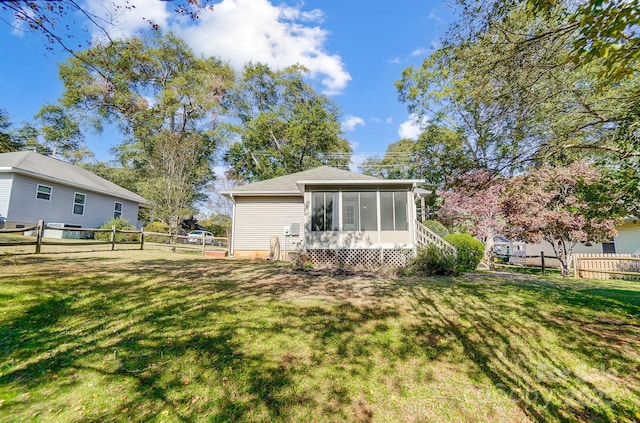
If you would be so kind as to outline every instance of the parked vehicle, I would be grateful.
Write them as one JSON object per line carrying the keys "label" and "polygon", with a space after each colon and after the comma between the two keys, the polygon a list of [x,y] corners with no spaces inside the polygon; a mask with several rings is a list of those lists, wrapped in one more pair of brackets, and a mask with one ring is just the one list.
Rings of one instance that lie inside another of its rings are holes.
{"label": "parked vehicle", "polygon": [[213,234],[211,232],[199,230],[195,230],[187,234],[186,242],[190,244],[202,244],[204,235],[204,240],[206,244],[211,245],[215,245],[216,241]]}

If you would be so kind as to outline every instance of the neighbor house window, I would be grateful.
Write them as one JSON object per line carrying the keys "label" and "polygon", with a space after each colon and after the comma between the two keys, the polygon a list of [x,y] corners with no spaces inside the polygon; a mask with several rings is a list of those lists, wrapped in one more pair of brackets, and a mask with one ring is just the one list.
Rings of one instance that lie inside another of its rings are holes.
{"label": "neighbor house window", "polygon": [[123,203],[119,202],[115,202],[114,205],[114,218],[118,218],[122,216],[123,207]]}
{"label": "neighbor house window", "polygon": [[377,230],[377,196],[376,192],[343,192],[342,197],[342,231],[373,231]]}
{"label": "neighbor house window", "polygon": [[36,199],[41,199],[49,201],[51,198],[52,191],[52,187],[38,184],[37,187]]}
{"label": "neighbor house window", "polygon": [[313,231],[338,231],[338,192],[312,192],[312,214],[311,218],[312,228]]}
{"label": "neighbor house window", "polygon": [[381,224],[382,230],[397,231],[401,231],[408,230],[408,220],[407,216],[408,212],[407,203],[407,193],[404,191],[395,191],[391,192],[380,192],[381,212]]}
{"label": "neighbor house window", "polygon": [[75,192],[74,197],[73,214],[82,215],[84,214],[84,211],[86,199],[86,194],[76,193]]}
{"label": "neighbor house window", "polygon": [[610,240],[602,243],[602,253],[605,254],[616,254],[616,249],[614,240]]}

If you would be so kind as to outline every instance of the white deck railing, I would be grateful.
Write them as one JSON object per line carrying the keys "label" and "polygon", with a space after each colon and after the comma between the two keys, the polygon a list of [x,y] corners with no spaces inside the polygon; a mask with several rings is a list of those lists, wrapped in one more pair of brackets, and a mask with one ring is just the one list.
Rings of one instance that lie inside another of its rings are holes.
{"label": "white deck railing", "polygon": [[441,250],[452,253],[455,256],[457,252],[455,247],[451,244],[445,240],[422,223],[416,219],[416,243],[418,248],[423,247],[430,245],[434,245]]}

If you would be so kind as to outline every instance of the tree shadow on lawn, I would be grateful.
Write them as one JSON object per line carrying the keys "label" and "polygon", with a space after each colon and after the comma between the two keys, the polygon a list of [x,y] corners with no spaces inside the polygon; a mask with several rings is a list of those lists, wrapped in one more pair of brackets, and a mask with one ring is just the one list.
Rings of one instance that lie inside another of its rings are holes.
{"label": "tree shadow on lawn", "polygon": [[[316,300],[302,306],[280,299],[280,295],[291,294],[289,289],[268,287],[261,282],[267,278],[302,292],[313,289],[309,280],[293,279],[277,265],[230,261],[214,265],[194,260],[187,264],[152,260],[114,268],[111,261],[77,259],[55,265],[46,271],[30,272],[14,282],[25,297],[22,312],[2,322],[3,355],[0,389],[16,394],[3,402],[2,410],[27,419],[36,415],[53,417],[60,406],[59,420],[96,421],[124,420],[145,421],[151,418],[172,418],[182,421],[234,421],[295,420],[292,415],[312,421],[316,412],[324,420],[355,420],[352,405],[361,400],[337,375],[355,374],[365,378],[377,365],[375,353],[386,341],[376,339],[376,334],[389,331],[383,322],[399,315],[393,307],[355,306],[342,300],[353,290],[325,283],[323,297],[336,295],[329,305]],[[308,375],[315,375],[327,366],[335,368],[327,377],[304,382]],[[74,414],[71,405],[84,404],[85,415]],[[79,274],[77,268],[91,267],[87,275]],[[96,386],[86,388],[88,379]]]}
{"label": "tree shadow on lawn", "polygon": [[[10,393],[0,411],[29,419],[40,414],[46,421],[60,406],[59,420],[92,421],[146,421],[154,418],[182,421],[367,421],[375,416],[361,385],[392,375],[412,361],[461,363],[458,351],[473,365],[468,376],[481,387],[487,380],[513,400],[535,421],[634,421],[639,410],[632,400],[640,397],[638,312],[632,296],[606,292],[588,292],[595,298],[585,301],[578,290],[531,282],[513,283],[487,278],[489,284],[466,279],[384,280],[348,275],[336,277],[292,272],[275,263],[244,261],[213,261],[197,258],[168,261],[154,259],[119,264],[111,259],[78,258],[61,263],[49,262],[51,269],[28,273],[15,282],[26,295],[20,314],[1,320],[0,389]],[[78,402],[84,406],[84,414],[73,410]],[[621,394],[612,387],[626,384]],[[85,277],[77,270],[90,269]]]}
{"label": "tree shadow on lawn", "polygon": [[535,421],[590,421],[640,421],[640,333],[638,299],[638,291],[621,292],[617,289],[594,289],[589,286],[580,289],[525,281],[517,283],[495,280],[491,283],[470,283],[461,281],[452,285],[441,284],[432,286],[406,286],[418,312],[426,316],[437,316],[446,332],[454,334],[463,347],[465,356],[476,364],[478,373],[489,378],[495,386],[507,394]]}

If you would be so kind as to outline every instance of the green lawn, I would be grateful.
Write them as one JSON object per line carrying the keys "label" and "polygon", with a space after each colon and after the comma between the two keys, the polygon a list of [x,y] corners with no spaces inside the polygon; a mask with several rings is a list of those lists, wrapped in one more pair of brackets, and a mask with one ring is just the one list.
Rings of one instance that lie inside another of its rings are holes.
{"label": "green lawn", "polygon": [[436,422],[535,421],[628,422],[640,420],[640,282],[563,280],[554,277],[470,275],[453,278],[401,279],[367,273],[296,272],[280,264],[261,261],[213,260],[190,254],[155,251],[104,252],[0,257],[0,421],[85,422],[130,421],[224,422],[322,422]]}

